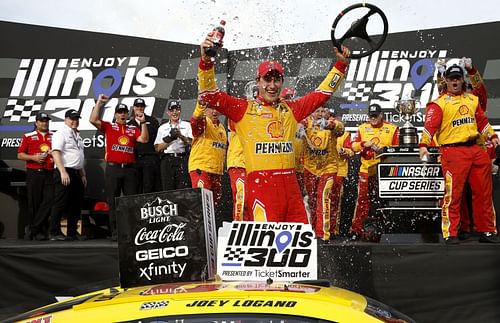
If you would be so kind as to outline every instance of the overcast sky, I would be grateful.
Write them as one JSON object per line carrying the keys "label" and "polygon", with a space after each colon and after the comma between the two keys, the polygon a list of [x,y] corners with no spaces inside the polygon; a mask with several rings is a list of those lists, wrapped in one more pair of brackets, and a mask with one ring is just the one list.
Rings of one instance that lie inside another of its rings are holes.
{"label": "overcast sky", "polygon": [[[330,29],[333,21],[341,10],[360,1],[330,0],[184,0],[142,0],[0,0],[0,20],[125,35],[187,43],[198,44],[207,32],[221,19],[227,20],[225,45],[229,50],[330,39]],[[464,1],[406,0],[373,0],[368,2],[375,5],[386,13],[389,21],[389,32],[395,32],[496,21],[500,20],[500,10],[497,0]]]}

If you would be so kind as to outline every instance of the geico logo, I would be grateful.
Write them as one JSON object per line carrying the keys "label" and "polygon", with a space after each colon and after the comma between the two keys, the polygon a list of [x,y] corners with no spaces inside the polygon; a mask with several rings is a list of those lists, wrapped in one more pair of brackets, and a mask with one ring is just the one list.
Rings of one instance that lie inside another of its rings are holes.
{"label": "geico logo", "polygon": [[260,267],[264,266],[271,267],[307,267],[311,256],[311,249],[288,249],[281,253],[277,249],[259,248],[249,248],[247,252],[248,260],[244,260],[244,266],[255,266]]}
{"label": "geico logo", "polygon": [[189,250],[187,246],[179,246],[175,247],[168,247],[156,249],[140,250],[136,252],[136,261],[144,261],[151,260],[166,259],[178,257],[184,257],[189,255]]}
{"label": "geico logo", "polygon": [[150,218],[158,217],[163,216],[168,216],[177,215],[178,213],[178,209],[177,204],[166,204],[166,205],[150,207],[145,207],[140,209],[141,215],[141,219],[144,220]]}

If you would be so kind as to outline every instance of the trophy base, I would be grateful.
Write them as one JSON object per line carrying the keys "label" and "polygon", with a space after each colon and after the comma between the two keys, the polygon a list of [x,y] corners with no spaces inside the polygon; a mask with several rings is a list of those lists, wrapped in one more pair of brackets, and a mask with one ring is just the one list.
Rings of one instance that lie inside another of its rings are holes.
{"label": "trophy base", "polygon": [[418,138],[417,129],[414,127],[402,127],[401,129],[400,127],[399,138],[399,145],[405,147],[414,147],[418,146]]}

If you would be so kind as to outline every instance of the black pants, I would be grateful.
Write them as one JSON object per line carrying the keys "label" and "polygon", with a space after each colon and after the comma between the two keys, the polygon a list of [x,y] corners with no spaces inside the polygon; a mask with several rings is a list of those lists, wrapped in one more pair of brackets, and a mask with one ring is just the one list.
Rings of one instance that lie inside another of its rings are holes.
{"label": "black pants", "polygon": [[54,196],[54,189],[53,170],[48,170],[42,169],[38,170],[30,169],[26,169],[26,182],[28,202],[29,213],[27,236],[34,236],[38,233],[47,234],[49,223],[49,219]]}
{"label": "black pants", "polygon": [[157,154],[153,155],[141,155],[137,156],[134,166],[136,170],[137,175],[138,185],[137,193],[148,193],[161,191],[162,187],[161,186],[160,161],[160,157]]}
{"label": "black pants", "polygon": [[191,188],[191,182],[188,173],[188,155],[177,156],[165,154],[161,160],[161,176],[162,186],[164,191],[186,188]]}
{"label": "black pants", "polygon": [[69,168],[65,168],[70,178],[70,183],[68,186],[64,186],[61,181],[61,176],[59,170],[55,169],[53,177],[54,183],[54,202],[51,209],[50,230],[52,236],[61,234],[61,219],[65,214],[67,218],[67,236],[76,236],[77,232],[77,225],[81,215],[81,211],[84,198],[84,187],[79,170]]}
{"label": "black pants", "polygon": [[136,170],[133,166],[121,168],[120,166],[112,166],[107,163],[105,177],[105,182],[107,201],[109,208],[109,212],[110,230],[113,236],[117,235],[116,226],[115,197],[120,197],[122,193],[125,195],[132,195],[137,193],[137,177]]}

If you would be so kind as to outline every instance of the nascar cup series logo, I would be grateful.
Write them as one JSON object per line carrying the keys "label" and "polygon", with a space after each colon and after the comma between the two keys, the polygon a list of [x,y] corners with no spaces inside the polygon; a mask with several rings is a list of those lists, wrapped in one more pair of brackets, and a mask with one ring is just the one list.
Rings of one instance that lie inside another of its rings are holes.
{"label": "nascar cup series logo", "polygon": [[276,223],[270,222],[262,223],[256,222],[234,221],[230,223],[225,223],[219,232],[217,265],[218,273],[223,280],[248,280],[265,281],[269,279],[276,281],[291,281],[317,278],[317,243],[310,225],[299,223]]}

